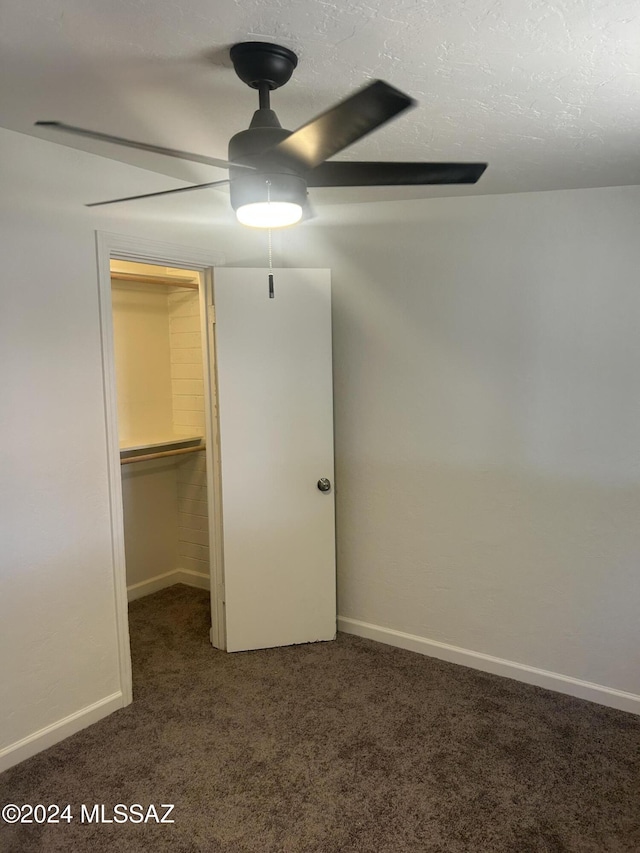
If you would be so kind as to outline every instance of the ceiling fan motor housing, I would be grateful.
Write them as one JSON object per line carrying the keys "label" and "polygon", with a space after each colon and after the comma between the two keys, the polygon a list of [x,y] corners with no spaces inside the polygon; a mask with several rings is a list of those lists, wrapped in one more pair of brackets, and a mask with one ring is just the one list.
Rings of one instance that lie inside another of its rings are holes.
{"label": "ceiling fan motor housing", "polygon": [[290,202],[304,206],[307,196],[307,184],[304,176],[294,167],[280,163],[274,158],[269,158],[268,151],[292,133],[281,127],[273,111],[262,109],[255,112],[250,129],[239,132],[230,139],[228,154],[229,161],[255,166],[256,172],[230,168],[230,199],[234,211],[246,204],[269,201]]}

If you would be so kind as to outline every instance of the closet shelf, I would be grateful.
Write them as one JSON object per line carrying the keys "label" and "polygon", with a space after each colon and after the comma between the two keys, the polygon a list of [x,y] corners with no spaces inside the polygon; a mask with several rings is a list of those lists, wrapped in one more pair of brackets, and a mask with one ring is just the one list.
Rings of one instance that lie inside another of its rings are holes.
{"label": "closet shelf", "polygon": [[172,439],[162,442],[157,442],[124,447],[120,448],[120,459],[121,465],[130,463],[186,454],[203,451],[205,447],[204,437],[199,436]]}
{"label": "closet shelf", "polygon": [[170,275],[164,275],[156,276],[144,274],[140,274],[111,271],[111,281],[121,281],[145,284],[160,284],[198,290],[199,286],[196,279],[189,277]]}
{"label": "closet shelf", "polygon": [[135,451],[163,449],[170,449],[175,447],[191,445],[195,444],[203,440],[203,436],[199,433],[198,435],[173,437],[161,441],[149,442],[142,442],[135,444],[121,444],[120,449],[121,454]]}

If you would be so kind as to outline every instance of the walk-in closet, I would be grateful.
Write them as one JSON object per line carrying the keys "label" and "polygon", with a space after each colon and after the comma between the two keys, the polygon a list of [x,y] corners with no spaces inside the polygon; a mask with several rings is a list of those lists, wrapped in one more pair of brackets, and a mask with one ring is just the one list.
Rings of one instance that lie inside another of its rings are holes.
{"label": "walk-in closet", "polygon": [[130,601],[176,583],[185,583],[203,588],[209,588],[210,553],[205,442],[206,431],[203,351],[199,291],[201,285],[199,272],[124,261],[111,260],[113,333],[123,502],[127,588]]}

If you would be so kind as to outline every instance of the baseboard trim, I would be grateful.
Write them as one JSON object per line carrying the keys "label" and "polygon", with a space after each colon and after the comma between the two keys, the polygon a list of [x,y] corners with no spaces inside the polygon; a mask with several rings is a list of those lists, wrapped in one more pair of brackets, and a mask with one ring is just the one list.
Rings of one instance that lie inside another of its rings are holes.
{"label": "baseboard trim", "polygon": [[209,590],[210,588],[210,577],[209,575],[185,569],[181,569],[176,573],[179,577],[177,582],[200,589]]}
{"label": "baseboard trim", "polygon": [[127,587],[127,595],[129,603],[133,601],[179,583],[202,589],[210,589],[210,580],[209,575],[186,569],[178,569],[155,576],[149,579]]}
{"label": "baseboard trim", "polygon": [[338,630],[449,662],[512,679],[624,711],[640,715],[640,695],[629,693],[557,673],[537,668],[395,630],[345,617],[338,617]]}
{"label": "baseboard trim", "polygon": [[116,711],[125,706],[123,694],[119,691],[96,702],[0,750],[0,773],[48,748]]}

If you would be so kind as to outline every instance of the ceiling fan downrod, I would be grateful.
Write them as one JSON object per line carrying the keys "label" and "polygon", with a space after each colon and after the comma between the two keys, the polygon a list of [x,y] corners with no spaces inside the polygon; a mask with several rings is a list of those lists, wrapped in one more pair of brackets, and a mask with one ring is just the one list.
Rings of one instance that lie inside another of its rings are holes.
{"label": "ceiling fan downrod", "polygon": [[245,173],[249,180],[238,170],[230,169],[230,203],[243,222],[250,206],[262,205],[264,211],[270,210],[273,215],[280,205],[285,224],[295,224],[307,199],[307,186],[303,169],[295,162],[286,163],[284,158],[267,154],[292,134],[289,130],[283,129],[270,103],[270,92],[288,83],[298,62],[296,54],[282,46],[264,42],[243,42],[231,46],[230,57],[237,75],[245,84],[258,91],[259,107],[253,116],[249,128],[234,135],[229,142],[228,155],[229,161],[254,166],[257,171]]}

